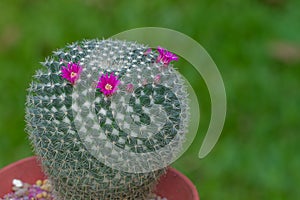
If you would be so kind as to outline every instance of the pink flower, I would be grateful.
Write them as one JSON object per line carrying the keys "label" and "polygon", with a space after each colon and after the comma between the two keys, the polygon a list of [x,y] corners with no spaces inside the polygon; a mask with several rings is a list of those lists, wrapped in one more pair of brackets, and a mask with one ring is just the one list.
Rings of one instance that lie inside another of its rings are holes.
{"label": "pink flower", "polygon": [[62,66],[61,71],[61,77],[68,80],[73,86],[79,78],[82,71],[82,67],[78,64],[70,62],[69,62],[67,66],[68,67]]}
{"label": "pink flower", "polygon": [[99,88],[102,93],[107,96],[111,95],[116,92],[118,86],[120,82],[118,79],[118,77],[113,74],[115,73],[111,73],[109,76],[107,72],[106,74],[104,74],[99,78],[99,82],[98,83],[97,88]]}
{"label": "pink flower", "polygon": [[175,60],[173,61],[177,61],[178,59],[177,55],[174,54],[161,47],[158,47],[157,49],[159,53],[159,55],[156,61],[157,62],[162,62],[166,67],[171,61]]}

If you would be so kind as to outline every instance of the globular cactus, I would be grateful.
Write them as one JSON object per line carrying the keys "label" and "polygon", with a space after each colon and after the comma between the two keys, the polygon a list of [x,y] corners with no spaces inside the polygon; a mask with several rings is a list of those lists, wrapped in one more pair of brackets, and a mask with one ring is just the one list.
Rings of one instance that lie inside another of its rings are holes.
{"label": "globular cactus", "polygon": [[187,91],[183,80],[180,75],[172,66],[171,61],[178,59],[175,55],[159,47],[156,51],[138,43],[114,40],[87,40],[69,45],[63,49],[55,51],[53,56],[42,63],[44,67],[35,74],[34,79],[30,86],[26,106],[27,131],[32,144],[45,172],[52,184],[57,200],[65,199],[69,200],[112,199],[120,200],[145,199],[151,194],[153,187],[159,178],[165,171],[165,167],[176,157],[184,142],[189,117]]}

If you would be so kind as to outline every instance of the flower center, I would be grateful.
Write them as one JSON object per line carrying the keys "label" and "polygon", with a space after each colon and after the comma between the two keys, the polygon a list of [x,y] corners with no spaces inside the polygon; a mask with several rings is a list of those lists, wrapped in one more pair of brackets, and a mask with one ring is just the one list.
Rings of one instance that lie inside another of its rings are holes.
{"label": "flower center", "polygon": [[111,85],[107,83],[105,86],[105,89],[108,90],[112,90],[112,85]]}
{"label": "flower center", "polygon": [[71,76],[70,74],[71,78],[73,78],[77,76],[77,73],[73,72],[71,72]]}

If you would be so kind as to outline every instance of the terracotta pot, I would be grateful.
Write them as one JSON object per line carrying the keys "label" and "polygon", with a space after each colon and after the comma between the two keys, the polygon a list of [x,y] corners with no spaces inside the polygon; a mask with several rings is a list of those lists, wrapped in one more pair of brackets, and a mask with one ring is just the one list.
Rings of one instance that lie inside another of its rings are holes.
{"label": "terracotta pot", "polygon": [[[0,197],[2,197],[7,193],[11,192],[12,182],[13,179],[19,179],[23,181],[31,184],[35,183],[39,179],[45,179],[45,176],[41,170],[40,166],[37,162],[36,157],[29,157],[16,162],[8,166],[7,166],[0,170]],[[196,188],[188,178],[173,168],[169,168],[166,175],[163,176],[159,182],[156,188],[156,193],[161,196],[165,197],[169,200],[199,200],[199,197]]]}

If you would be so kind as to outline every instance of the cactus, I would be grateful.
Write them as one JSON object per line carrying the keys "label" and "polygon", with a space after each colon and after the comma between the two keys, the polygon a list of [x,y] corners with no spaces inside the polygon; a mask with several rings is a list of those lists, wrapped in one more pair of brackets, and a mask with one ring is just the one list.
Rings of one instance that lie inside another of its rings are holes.
{"label": "cactus", "polygon": [[74,43],[54,52],[54,55],[41,64],[45,67],[35,73],[34,79],[29,88],[26,105],[26,112],[27,130],[29,138],[46,174],[51,181],[56,199],[78,200],[103,199],[147,199],[160,176],[164,174],[167,166],[180,150],[185,138],[189,117],[187,91],[183,80],[180,75],[172,66],[171,61],[178,59],[175,55],[159,47],[157,51],[150,49],[146,46],[131,42],[112,40],[88,40]]}

